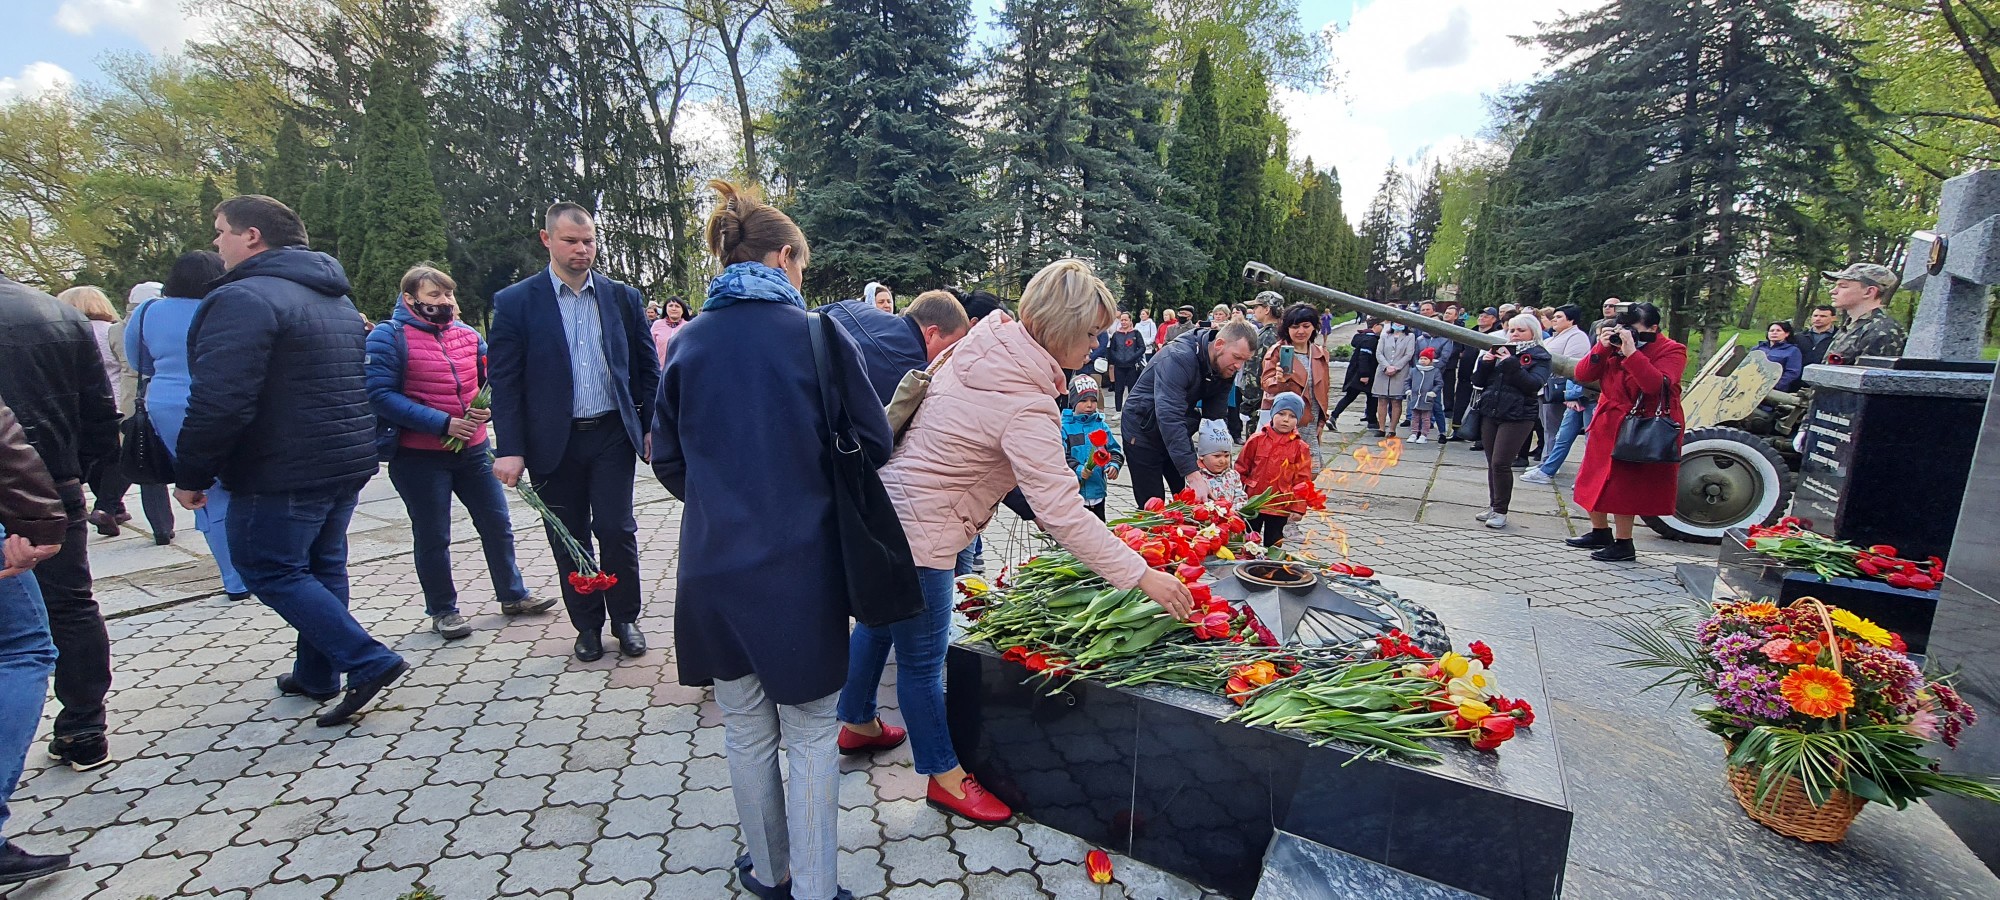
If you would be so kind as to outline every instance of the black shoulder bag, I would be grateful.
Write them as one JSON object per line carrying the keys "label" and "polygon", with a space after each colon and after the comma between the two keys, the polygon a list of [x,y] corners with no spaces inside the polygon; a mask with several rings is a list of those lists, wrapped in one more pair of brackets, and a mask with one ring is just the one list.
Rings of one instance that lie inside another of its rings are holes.
{"label": "black shoulder bag", "polygon": [[142,485],[170,484],[174,482],[174,465],[170,451],[151,422],[144,398],[154,373],[150,353],[144,350],[143,320],[153,301],[149,301],[140,308],[132,327],[137,332],[141,349],[137,395],[134,399],[134,413],[120,423],[120,463],[126,476],[134,483]]}
{"label": "black shoulder bag", "polygon": [[843,402],[846,384],[836,358],[840,342],[826,334],[832,323],[819,313],[810,313],[809,328],[819,391],[828,426],[827,472],[831,481],[835,528],[841,557],[843,583],[851,616],[861,624],[879,627],[912,618],[924,610],[925,602],[906,535],[883,484],[854,435],[852,421]]}
{"label": "black shoulder bag", "polygon": [[1651,414],[1643,413],[1644,395],[1620,423],[1612,454],[1613,460],[1636,463],[1678,463],[1681,453],[1682,427],[1671,418],[1671,395],[1669,382],[1663,376],[1660,400]]}

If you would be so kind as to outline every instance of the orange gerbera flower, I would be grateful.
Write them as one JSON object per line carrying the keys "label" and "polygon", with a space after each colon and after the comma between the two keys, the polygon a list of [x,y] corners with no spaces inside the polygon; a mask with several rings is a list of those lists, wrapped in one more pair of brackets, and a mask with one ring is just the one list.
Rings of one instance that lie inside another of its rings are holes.
{"label": "orange gerbera flower", "polygon": [[1735,611],[1746,618],[1762,620],[1763,619],[1775,619],[1779,613],[1778,607],[1772,602],[1759,602],[1739,603]]}
{"label": "orange gerbera flower", "polygon": [[1823,667],[1808,665],[1797,668],[1780,682],[1780,692],[1791,708],[1804,715],[1817,718],[1831,718],[1852,707],[1855,701],[1851,683],[1838,673]]}

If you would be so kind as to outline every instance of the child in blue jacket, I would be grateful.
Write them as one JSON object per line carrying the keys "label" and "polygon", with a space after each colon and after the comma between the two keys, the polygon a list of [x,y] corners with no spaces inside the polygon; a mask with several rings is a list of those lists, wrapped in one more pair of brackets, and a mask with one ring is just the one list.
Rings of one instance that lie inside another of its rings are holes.
{"label": "child in blue jacket", "polygon": [[1091,376],[1079,374],[1070,383],[1069,408],[1064,410],[1061,425],[1064,444],[1071,467],[1078,477],[1081,495],[1086,506],[1102,520],[1106,518],[1107,479],[1115,479],[1125,461],[1119,443],[1100,414],[1101,394],[1098,384]]}

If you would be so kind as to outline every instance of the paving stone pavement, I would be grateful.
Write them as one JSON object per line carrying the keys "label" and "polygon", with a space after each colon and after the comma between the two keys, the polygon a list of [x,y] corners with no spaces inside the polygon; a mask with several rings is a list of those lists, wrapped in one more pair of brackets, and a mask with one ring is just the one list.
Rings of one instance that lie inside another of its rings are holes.
{"label": "paving stone pavement", "polygon": [[[680,505],[644,476],[636,484],[647,607],[641,621],[655,648],[645,658],[579,663],[568,655],[573,632],[561,613],[507,619],[492,601],[469,521],[457,520],[456,576],[475,634],[447,644],[429,632],[407,550],[408,523],[385,477],[371,481],[350,536],[355,617],[410,660],[414,669],[355,726],[323,730],[310,722],[319,704],[278,695],[272,681],[290,658],[291,631],[261,604],[227,602],[190,521],[171,547],[156,547],[142,529],[92,544],[111,621],[116,682],[109,700],[113,766],[83,774],[50,764],[37,741],[13,804],[11,835],[31,850],[76,849],[76,869],[6,891],[0,898],[393,898],[423,884],[447,897],[700,898],[736,896],[729,866],[739,852],[718,713],[707,691],[676,684],[671,627]],[[1333,504],[1302,525],[1307,550],[1330,559],[1344,531],[1352,558],[1400,575],[1528,595],[1534,602],[1594,617],[1672,603],[1671,563],[1706,557],[1706,548],[1645,543],[1642,563],[1607,567],[1561,545],[1577,517],[1559,488],[1520,487],[1523,526],[1501,533],[1475,526],[1461,500],[1485,482],[1479,456],[1457,446],[1405,445],[1399,465],[1373,480],[1352,474],[1355,450],[1376,445],[1351,431],[1327,436],[1322,478]],[[923,785],[905,747],[874,761],[843,761],[840,880],[858,896],[897,898],[1099,898],[1081,870],[1082,842],[1029,820],[995,828],[957,824],[923,804]],[[555,595],[556,567],[530,512],[514,506],[524,578],[537,595]],[[1128,859],[1117,860],[1126,897],[1203,898],[1201,888]],[[1035,551],[1042,539],[1002,509],[987,531],[987,572]],[[896,721],[893,663],[880,702]],[[1111,490],[1112,513],[1131,509],[1130,489]]]}

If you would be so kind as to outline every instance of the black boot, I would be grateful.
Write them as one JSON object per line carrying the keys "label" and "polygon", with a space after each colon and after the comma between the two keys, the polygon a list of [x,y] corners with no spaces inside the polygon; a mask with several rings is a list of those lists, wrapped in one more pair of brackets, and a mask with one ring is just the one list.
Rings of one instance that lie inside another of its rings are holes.
{"label": "black boot", "polygon": [[1608,528],[1593,528],[1590,532],[1583,536],[1568,539],[1564,542],[1569,546],[1582,549],[1596,549],[1608,547],[1613,543],[1612,529]]}
{"label": "black boot", "polygon": [[43,855],[30,853],[7,841],[0,843],[0,885],[17,883],[44,876],[66,869],[72,864],[69,854],[57,854]]}
{"label": "black boot", "polygon": [[594,631],[587,632],[580,632],[574,647],[574,655],[580,661],[591,662],[601,659],[604,653],[601,631]]}
{"label": "black boot", "polygon": [[1632,539],[1626,539],[1615,539],[1607,546],[1592,553],[1591,558],[1599,561],[1614,562],[1633,561],[1637,558]]}
{"label": "black boot", "polygon": [[364,707],[393,682],[409,670],[408,663],[399,659],[391,669],[367,682],[350,686],[341,700],[333,709],[319,716],[315,722],[320,727],[334,727],[345,724],[358,716]]}

